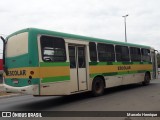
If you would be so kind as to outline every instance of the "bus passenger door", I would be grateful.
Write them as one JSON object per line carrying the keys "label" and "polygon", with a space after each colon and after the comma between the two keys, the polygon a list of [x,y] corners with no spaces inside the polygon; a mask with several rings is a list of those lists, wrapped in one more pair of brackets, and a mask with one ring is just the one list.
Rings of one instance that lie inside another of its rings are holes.
{"label": "bus passenger door", "polygon": [[80,91],[87,90],[87,77],[86,62],[86,53],[85,46],[73,45],[69,45],[68,50],[69,48],[69,52],[70,66],[70,74],[71,84],[71,88],[72,92],[76,92]]}
{"label": "bus passenger door", "polygon": [[157,66],[156,62],[157,64],[155,51],[152,51],[151,53],[152,61],[153,71],[152,78],[155,79],[157,78]]}

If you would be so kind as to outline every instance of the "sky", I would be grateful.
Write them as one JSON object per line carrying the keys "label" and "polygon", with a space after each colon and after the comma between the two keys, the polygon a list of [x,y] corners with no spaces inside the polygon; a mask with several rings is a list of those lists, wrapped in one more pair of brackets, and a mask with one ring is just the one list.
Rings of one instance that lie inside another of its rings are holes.
{"label": "sky", "polygon": [[[14,32],[18,30],[31,27],[44,29],[80,35],[118,41],[124,42],[125,40],[124,18],[122,16],[127,14],[129,15],[126,19],[127,42],[151,46],[160,51],[160,9],[159,4],[160,6],[160,0],[0,0],[0,35],[5,37]],[[2,51],[2,43],[0,40],[0,54]]]}

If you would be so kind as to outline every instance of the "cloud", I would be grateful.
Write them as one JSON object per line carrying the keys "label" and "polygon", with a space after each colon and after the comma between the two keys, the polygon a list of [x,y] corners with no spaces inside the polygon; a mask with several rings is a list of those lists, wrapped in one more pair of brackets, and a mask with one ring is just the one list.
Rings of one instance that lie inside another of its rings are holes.
{"label": "cloud", "polygon": [[10,0],[4,0],[0,5],[0,13],[1,17],[0,24],[0,34],[4,34],[8,35],[20,29],[31,27],[34,27],[56,31],[59,31],[68,33],[79,34],[81,35],[95,37],[120,41],[124,41],[124,21],[122,17],[123,15],[128,14],[127,21],[127,37],[129,42],[140,44],[150,45],[158,49],[160,44],[159,40],[160,36],[159,32],[160,30],[160,22],[159,24],[160,16],[159,8],[160,0],[136,0],[132,1],[126,0],[69,0],[17,0],[12,1]]}

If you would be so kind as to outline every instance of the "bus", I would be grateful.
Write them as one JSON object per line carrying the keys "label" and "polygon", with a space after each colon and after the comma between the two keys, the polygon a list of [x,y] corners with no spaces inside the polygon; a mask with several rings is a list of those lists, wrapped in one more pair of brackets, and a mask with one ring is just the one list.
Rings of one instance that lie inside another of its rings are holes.
{"label": "bus", "polygon": [[10,35],[5,39],[1,37],[4,43],[4,55],[3,53],[4,61],[4,69],[5,73],[4,78],[4,83],[5,91],[10,92],[29,94],[36,96],[43,96],[54,95],[58,96],[75,94],[90,91],[94,96],[98,96],[104,94],[104,89],[117,86],[137,83],[141,83],[143,85],[148,85],[152,79],[156,79],[158,75],[157,68],[157,63],[156,50],[149,46],[128,43],[109,40],[102,39],[83,36],[64,33],[34,28],[29,28],[20,30]]}

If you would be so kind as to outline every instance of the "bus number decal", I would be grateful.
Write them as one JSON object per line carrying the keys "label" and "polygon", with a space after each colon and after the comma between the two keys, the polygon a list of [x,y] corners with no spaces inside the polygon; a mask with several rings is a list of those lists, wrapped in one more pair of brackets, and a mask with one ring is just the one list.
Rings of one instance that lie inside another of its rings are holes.
{"label": "bus number decal", "polygon": [[17,71],[19,70],[16,70],[12,71],[8,71],[8,76],[22,76],[20,75],[26,76],[26,70],[21,70]]}
{"label": "bus number decal", "polygon": [[131,66],[118,66],[118,70],[130,70],[131,68]]}

